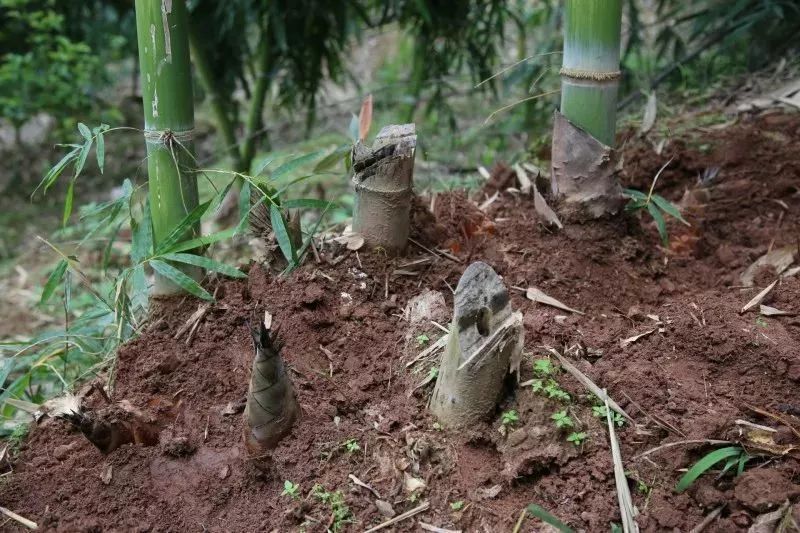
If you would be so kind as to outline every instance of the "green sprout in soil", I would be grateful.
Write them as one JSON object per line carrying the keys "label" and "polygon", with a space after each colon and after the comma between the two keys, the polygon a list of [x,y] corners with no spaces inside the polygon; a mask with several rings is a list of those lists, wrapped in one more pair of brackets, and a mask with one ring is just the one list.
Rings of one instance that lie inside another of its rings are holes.
{"label": "green sprout in soil", "polygon": [[319,484],[315,484],[311,491],[311,495],[330,507],[332,515],[332,522],[329,530],[335,533],[342,531],[345,525],[353,522],[353,516],[351,511],[345,501],[341,491],[328,492],[325,487]]}
{"label": "green sprout in soil", "polygon": [[[607,409],[605,405],[601,405],[592,407],[593,416],[605,420],[607,416]],[[612,410],[611,415],[612,420],[618,427],[622,427],[625,422],[625,418],[620,414]]]}
{"label": "green sprout in soil", "polygon": [[644,192],[633,189],[624,189],[623,194],[631,199],[625,207],[626,212],[647,211],[654,221],[663,244],[666,248],[669,242],[669,240],[664,213],[688,226],[691,226],[682,216],[678,208],[663,197],[653,192],[657,181],[663,170],[672,162],[672,158],[656,173],[649,191],[646,195]]}
{"label": "green sprout in soil", "polygon": [[425,333],[418,335],[416,338],[417,341],[419,346],[422,346],[428,343],[430,340],[429,336]]}
{"label": "green sprout in soil", "polygon": [[574,424],[570,416],[568,415],[566,410],[561,410],[551,415],[551,419],[553,420],[556,427],[560,429],[565,428],[570,428],[574,426]]}
{"label": "green sprout in soil", "polygon": [[588,437],[587,433],[583,432],[572,432],[567,436],[566,440],[572,443],[576,446],[580,446]]}
{"label": "green sprout in soil", "polygon": [[430,368],[428,376],[428,381],[431,381],[437,378],[439,373],[439,368],[435,366]]}
{"label": "green sprout in soil", "polygon": [[8,449],[8,453],[13,456],[18,452],[29,431],[29,424],[25,423],[21,423],[14,427],[7,439]]}
{"label": "green sprout in soil", "polygon": [[510,410],[502,413],[501,418],[501,426],[507,426],[515,425],[519,420],[518,414],[516,410]]}
{"label": "green sprout in soil", "polygon": [[450,508],[454,511],[460,511],[464,506],[464,502],[463,500],[459,500],[450,503]]}
{"label": "green sprout in soil", "polygon": [[352,454],[361,450],[360,446],[355,438],[350,438],[343,442],[342,447],[346,450],[348,454]]}
{"label": "green sprout in soil", "polygon": [[432,426],[433,429],[437,431],[442,431],[443,429],[443,428],[439,422],[434,422]]}
{"label": "green sprout in soil", "polygon": [[289,480],[284,480],[284,486],[283,490],[281,494],[283,496],[288,496],[293,499],[299,499],[300,486],[297,484]]}
{"label": "green sprout in soil", "polygon": [[759,316],[760,317],[757,317],[755,321],[756,325],[761,327],[763,328],[767,327],[768,323],[767,322],[764,318]]}
{"label": "green sprout in soil", "polygon": [[550,360],[545,358],[533,360],[533,369],[537,378],[531,381],[533,393],[543,393],[549,398],[569,402],[571,398],[569,394],[561,388],[557,382],[552,376],[556,373],[556,369]]}
{"label": "green sprout in soil", "polygon": [[679,493],[684,491],[688,488],[703,474],[719,463],[725,460],[725,463],[719,477],[723,476],[735,466],[737,467],[736,476],[741,475],[745,468],[746,463],[752,458],[742,446],[730,446],[715,450],[707,454],[691,467],[681,478],[675,488],[675,491]]}

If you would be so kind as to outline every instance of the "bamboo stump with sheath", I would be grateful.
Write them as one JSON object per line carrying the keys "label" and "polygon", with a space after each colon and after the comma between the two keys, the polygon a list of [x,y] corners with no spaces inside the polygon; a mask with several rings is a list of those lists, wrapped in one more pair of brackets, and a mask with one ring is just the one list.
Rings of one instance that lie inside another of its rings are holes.
{"label": "bamboo stump with sheath", "polygon": [[430,404],[430,410],[445,427],[462,427],[471,425],[483,419],[495,409],[502,392],[504,380],[509,371],[518,373],[523,343],[522,313],[512,311],[508,292],[501,279],[490,266],[482,262],[475,262],[466,269],[459,282],[455,292],[454,315],[446,348],[441,361],[439,374]]}

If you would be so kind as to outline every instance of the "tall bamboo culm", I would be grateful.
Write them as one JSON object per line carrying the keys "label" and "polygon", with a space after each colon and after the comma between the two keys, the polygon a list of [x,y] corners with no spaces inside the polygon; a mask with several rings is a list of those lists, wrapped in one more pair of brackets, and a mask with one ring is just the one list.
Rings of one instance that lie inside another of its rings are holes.
{"label": "tall bamboo culm", "polygon": [[[145,138],[147,151],[150,208],[155,246],[171,233],[181,220],[198,205],[198,193],[196,177],[191,169],[195,167],[193,139],[194,125],[193,96],[188,36],[189,19],[184,0],[136,0],[135,5],[142,92],[143,96]],[[151,295],[157,296],[180,293],[181,289],[157,273]],[[198,280],[203,272],[198,268],[181,265],[179,269]],[[199,232],[199,225],[187,231],[186,239]]]}
{"label": "tall bamboo culm", "polygon": [[622,0],[565,0],[564,40],[561,99],[561,113],[572,122],[583,129],[608,146],[613,146],[615,133],[617,97],[620,73],[619,68]]}

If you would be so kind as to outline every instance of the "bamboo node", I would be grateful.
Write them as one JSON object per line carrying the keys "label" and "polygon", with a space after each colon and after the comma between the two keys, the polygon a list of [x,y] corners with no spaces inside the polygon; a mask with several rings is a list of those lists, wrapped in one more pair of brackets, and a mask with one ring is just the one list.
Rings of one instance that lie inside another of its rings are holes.
{"label": "bamboo node", "polygon": [[158,142],[167,145],[174,141],[181,143],[188,142],[193,140],[195,130],[191,129],[182,131],[177,131],[169,129],[164,130],[144,130],[143,134],[146,141],[151,142]]}
{"label": "bamboo node", "polygon": [[562,67],[559,72],[561,76],[563,76],[578,79],[598,81],[610,81],[618,79],[621,77],[621,71],[601,72],[586,70]]}

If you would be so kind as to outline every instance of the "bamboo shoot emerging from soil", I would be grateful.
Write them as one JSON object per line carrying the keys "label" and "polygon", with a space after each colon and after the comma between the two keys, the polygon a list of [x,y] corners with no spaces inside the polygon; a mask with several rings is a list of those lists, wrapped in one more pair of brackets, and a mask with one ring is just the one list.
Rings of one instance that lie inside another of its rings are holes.
{"label": "bamboo shoot emerging from soil", "polygon": [[512,312],[508,292],[501,279],[490,266],[479,261],[470,265],[461,277],[455,293],[455,311],[447,346],[442,357],[439,374],[429,408],[444,426],[451,427],[462,427],[476,423],[494,410],[501,394],[504,380],[510,369],[518,372],[523,342],[522,314],[518,312]]}
{"label": "bamboo shoot emerging from soil", "polygon": [[264,323],[260,322],[259,328],[251,331],[256,353],[251,375],[245,411],[245,444],[250,454],[256,457],[263,456],[277,445],[279,441],[289,433],[300,411],[292,386],[279,353],[280,347],[275,335],[270,333]]}
{"label": "bamboo shoot emerging from soil", "polygon": [[[175,229],[182,219],[198,205],[198,193],[196,177],[189,169],[195,167],[193,140],[194,129],[193,96],[188,43],[188,16],[184,0],[136,0],[135,4],[145,128],[144,135],[146,141],[149,185],[149,199],[154,241],[156,246]],[[179,293],[182,289],[157,274],[152,293],[157,296]],[[180,269],[198,280],[203,272],[198,268],[181,265]],[[187,231],[187,239],[200,230],[198,225]]]}
{"label": "bamboo shoot emerging from soil", "polygon": [[621,15],[621,0],[565,0],[565,27],[560,114],[556,112],[552,144],[552,190],[563,202],[566,216],[576,215],[580,218],[594,218],[618,211],[622,195],[615,173],[613,146],[615,134],[617,97],[620,73],[619,66]]}
{"label": "bamboo shoot emerging from soil", "polygon": [[416,143],[415,124],[385,126],[379,133],[372,147],[367,147],[357,142],[353,150],[353,159],[355,199],[353,222],[353,231],[363,236],[367,245],[374,248],[380,248],[393,255],[401,253],[405,248],[409,234],[414,162]]}

